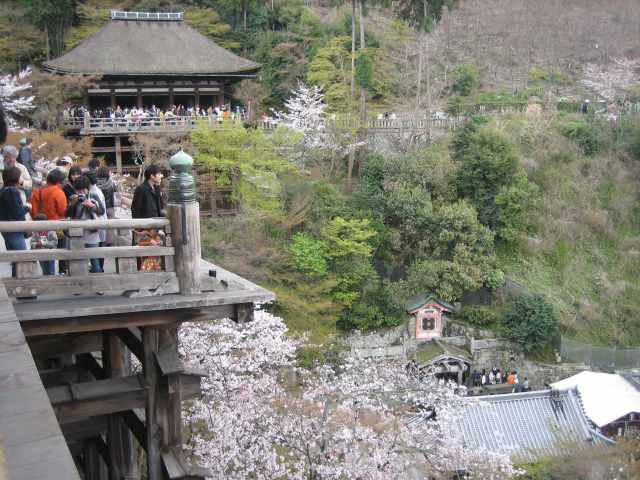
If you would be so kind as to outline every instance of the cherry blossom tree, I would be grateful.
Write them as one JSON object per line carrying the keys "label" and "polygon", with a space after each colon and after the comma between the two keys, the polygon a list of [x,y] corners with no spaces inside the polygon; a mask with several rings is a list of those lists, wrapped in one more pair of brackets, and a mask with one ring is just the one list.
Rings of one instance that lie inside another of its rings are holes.
{"label": "cherry blossom tree", "polygon": [[9,74],[0,76],[0,105],[7,115],[10,127],[15,127],[17,118],[26,112],[35,109],[33,96],[24,96],[23,92],[31,88],[31,83],[24,81],[32,72],[30,68],[26,68],[16,75]]}
{"label": "cherry blossom tree", "polygon": [[204,368],[210,375],[203,380],[203,396],[186,405],[184,413],[189,436],[186,446],[199,461],[213,471],[214,478],[301,479],[381,479],[437,477],[456,470],[465,470],[476,478],[508,478],[514,471],[506,455],[465,450],[455,424],[463,399],[431,377],[420,379],[409,373],[398,362],[375,362],[346,357],[340,365],[315,367],[312,371],[295,367],[295,351],[304,339],[291,338],[282,320],[264,312],[256,312],[255,322],[239,326],[232,322],[184,324],[180,331],[180,351],[186,362]]}

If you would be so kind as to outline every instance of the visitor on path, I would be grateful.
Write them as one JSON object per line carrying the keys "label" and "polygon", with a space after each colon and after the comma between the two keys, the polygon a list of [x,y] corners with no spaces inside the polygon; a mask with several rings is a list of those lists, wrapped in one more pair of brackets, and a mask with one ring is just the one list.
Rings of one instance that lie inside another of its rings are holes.
{"label": "visitor on path", "polygon": [[76,193],[74,186],[76,179],[82,175],[82,168],[77,165],[73,165],[69,168],[68,175],[68,179],[67,183],[63,187],[63,191],[68,201],[73,197]]}
{"label": "visitor on path", "polygon": [[490,384],[495,384],[495,378],[494,369],[492,369],[489,373],[488,377],[489,383]]}
{"label": "visitor on path", "polygon": [[524,379],[522,385],[522,390],[523,392],[527,392],[530,391],[529,381],[527,377],[524,377]]}
{"label": "visitor on path", "polygon": [[50,220],[60,220],[65,218],[68,205],[67,198],[62,188],[64,182],[66,177],[63,171],[57,169],[53,169],[48,173],[46,181],[47,183],[45,187],[34,190],[32,197],[32,214],[34,217],[38,214],[44,214]]}
{"label": "visitor on path", "polygon": [[[111,170],[105,166],[100,166],[97,171],[97,185],[104,195],[106,211],[106,216],[109,220],[115,218],[115,196],[118,191],[118,187],[111,177]],[[104,245],[109,246],[113,245],[114,241],[113,230],[106,230]]]}
{"label": "visitor on path", "polygon": [[502,382],[502,374],[500,369],[497,369],[495,374],[496,384],[501,384]]}
{"label": "visitor on path", "polygon": [[160,167],[156,164],[151,164],[144,172],[145,181],[135,189],[131,207],[132,218],[149,218],[162,217],[164,214],[163,202],[161,197],[160,186],[163,176]]}
{"label": "visitor on path", "polygon": [[509,385],[515,385],[515,372],[513,371],[508,375],[507,380],[506,384],[507,383]]}
{"label": "visitor on path", "polygon": [[[55,230],[47,231],[42,231],[34,232],[31,238],[31,250],[46,249],[53,249],[57,248],[58,242],[58,238]],[[40,264],[42,269],[43,275],[55,275],[55,260],[45,260],[40,262]],[[47,215],[43,213],[37,213],[33,218],[38,221],[44,221],[48,220]]]}
{"label": "visitor on path", "polygon": [[[98,215],[98,219],[107,220],[106,209],[106,205],[105,198],[103,193],[97,184],[97,177],[95,171],[90,171],[85,174],[89,179],[91,184],[90,191],[90,195],[95,197],[99,199],[103,213],[100,215]],[[100,240],[99,246],[101,247],[105,246],[106,236],[106,229],[101,229],[98,231]],[[101,270],[104,271],[104,258],[99,259]]]}
{"label": "visitor on path", "polygon": [[[18,168],[14,166],[9,168],[5,168],[2,173],[3,186],[0,190],[0,221],[25,221],[27,213],[30,211],[31,205],[23,201],[23,196],[18,187],[21,177],[22,171]],[[1,232],[5,242],[6,250],[10,251],[17,250],[27,250],[27,246],[24,232]],[[12,265],[12,276],[16,277],[16,271],[15,262]]]}
{"label": "visitor on path", "polygon": [[36,172],[35,165],[33,161],[32,150],[32,140],[29,138],[22,138],[19,143],[20,144],[20,148],[17,160],[19,163],[26,167],[32,178]]}
{"label": "visitor on path", "polygon": [[2,153],[4,160],[4,169],[6,170],[15,167],[20,171],[20,176],[17,187],[24,194],[23,203],[25,203],[31,198],[32,182],[31,176],[25,166],[17,162],[18,150],[13,145],[5,145],[2,149]]}
{"label": "visitor on path", "polygon": [[[90,220],[98,218],[105,213],[102,204],[98,197],[90,194],[91,182],[87,176],[82,175],[75,179],[74,186],[76,193],[70,200],[67,212],[67,216],[74,220]],[[99,247],[100,237],[98,230],[85,230],[83,238],[85,248],[94,248]],[[102,273],[102,269],[100,263],[99,258],[90,258],[91,273]]]}
{"label": "visitor on path", "polygon": [[482,370],[481,379],[481,385],[483,386],[487,385],[488,382],[488,378],[485,369]]}

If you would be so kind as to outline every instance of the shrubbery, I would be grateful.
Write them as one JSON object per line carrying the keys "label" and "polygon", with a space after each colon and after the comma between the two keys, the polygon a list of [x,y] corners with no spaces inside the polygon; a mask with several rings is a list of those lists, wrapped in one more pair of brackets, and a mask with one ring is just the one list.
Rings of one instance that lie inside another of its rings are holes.
{"label": "shrubbery", "polygon": [[294,268],[310,277],[322,277],[326,275],[328,266],[326,261],[327,253],[327,247],[325,243],[320,240],[317,240],[305,233],[298,233],[293,236],[292,243],[289,247],[289,251],[292,257],[292,264]]}
{"label": "shrubbery", "polygon": [[565,124],[561,130],[564,135],[575,142],[582,150],[585,155],[590,156],[594,156],[606,147],[606,138],[604,132],[607,130],[600,123],[592,121],[572,120]]}
{"label": "shrubbery", "polygon": [[467,306],[462,309],[461,316],[466,322],[474,326],[482,328],[496,324],[498,320],[498,316],[492,310],[487,307],[481,306]]}
{"label": "shrubbery", "polygon": [[557,330],[557,320],[553,308],[542,295],[535,294],[531,295],[527,294],[519,297],[511,304],[503,318],[503,326],[507,337],[521,345],[526,352],[539,351],[551,342]]}

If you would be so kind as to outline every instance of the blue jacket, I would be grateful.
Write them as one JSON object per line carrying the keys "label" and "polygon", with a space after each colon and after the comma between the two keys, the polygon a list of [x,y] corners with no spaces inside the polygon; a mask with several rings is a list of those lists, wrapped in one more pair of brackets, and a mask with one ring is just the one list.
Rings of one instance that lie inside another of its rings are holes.
{"label": "blue jacket", "polygon": [[0,190],[0,221],[25,221],[25,215],[29,212],[29,208],[23,204],[20,191],[17,187],[5,187]]}

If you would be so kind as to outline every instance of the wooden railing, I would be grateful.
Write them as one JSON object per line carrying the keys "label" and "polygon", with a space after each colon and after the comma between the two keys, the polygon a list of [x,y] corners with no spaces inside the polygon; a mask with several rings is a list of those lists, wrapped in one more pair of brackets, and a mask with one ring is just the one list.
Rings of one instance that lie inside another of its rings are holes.
{"label": "wooden railing", "polygon": [[[172,246],[173,236],[170,221],[165,218],[145,219],[85,220],[0,222],[0,232],[22,232],[63,231],[68,238],[68,248],[0,252],[0,263],[15,263],[15,277],[3,280],[9,295],[16,298],[35,297],[42,295],[70,295],[133,291],[143,294],[175,293],[180,290],[174,258],[176,249]],[[132,230],[158,229],[165,232],[164,245],[156,246],[132,246]],[[116,246],[106,247],[86,248],[83,238],[86,231],[113,230]],[[54,275],[41,275],[37,261],[68,261],[68,274],[64,276]],[[138,260],[142,257],[160,257],[161,271],[138,272]],[[88,261],[93,258],[104,259],[105,268],[112,273],[89,273]],[[200,243],[199,236],[188,241]]]}
{"label": "wooden railing", "polygon": [[[205,125],[211,129],[226,128],[229,124],[239,123],[238,120],[222,120],[212,116],[183,116],[181,117],[142,117],[137,119],[127,118],[87,118],[72,117],[64,119],[64,128],[79,130],[81,134],[101,135],[142,132],[176,132],[189,131],[199,125]],[[421,130],[436,129],[453,130],[465,121],[465,117],[454,117],[429,119],[425,118],[373,119],[363,124],[358,118],[346,118],[328,119],[322,122],[310,122],[299,126],[307,129],[344,130],[356,130],[365,129],[377,132],[407,130]],[[278,122],[274,120],[258,120],[255,126],[260,129],[267,130],[273,130],[277,128]]]}

